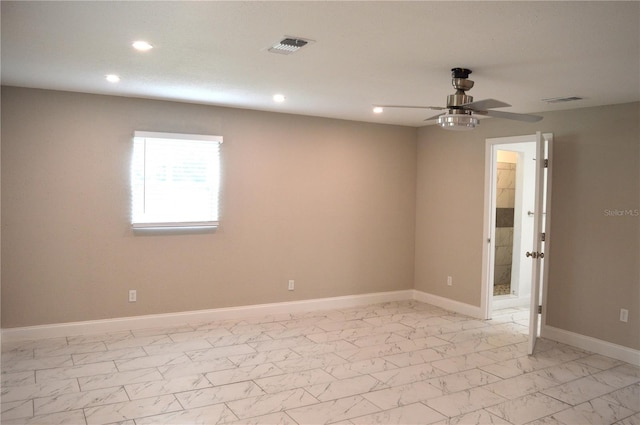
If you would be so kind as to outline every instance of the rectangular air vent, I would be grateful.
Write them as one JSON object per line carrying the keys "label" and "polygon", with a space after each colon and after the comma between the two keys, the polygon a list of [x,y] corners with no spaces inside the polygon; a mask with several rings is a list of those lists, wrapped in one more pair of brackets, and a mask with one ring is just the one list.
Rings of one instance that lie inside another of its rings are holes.
{"label": "rectangular air vent", "polygon": [[561,103],[574,101],[583,100],[583,98],[574,96],[569,96],[571,97],[564,97],[550,98],[542,99],[542,101],[549,103]]}
{"label": "rectangular air vent", "polygon": [[312,40],[305,39],[294,37],[288,37],[288,36],[269,48],[268,51],[272,53],[283,54],[287,55],[295,52],[306,45],[313,42]]}

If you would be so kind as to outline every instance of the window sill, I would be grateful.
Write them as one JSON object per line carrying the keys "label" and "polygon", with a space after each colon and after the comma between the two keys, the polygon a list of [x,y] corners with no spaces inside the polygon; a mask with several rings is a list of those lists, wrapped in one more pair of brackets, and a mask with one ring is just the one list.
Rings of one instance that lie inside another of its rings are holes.
{"label": "window sill", "polygon": [[138,223],[132,224],[132,229],[135,234],[183,234],[206,233],[214,232],[218,228],[219,224],[218,222],[187,222],[183,223]]}

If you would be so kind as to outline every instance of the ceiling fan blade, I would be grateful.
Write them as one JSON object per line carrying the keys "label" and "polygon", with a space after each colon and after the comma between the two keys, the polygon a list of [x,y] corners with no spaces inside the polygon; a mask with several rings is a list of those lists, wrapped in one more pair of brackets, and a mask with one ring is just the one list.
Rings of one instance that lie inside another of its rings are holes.
{"label": "ceiling fan blade", "polygon": [[472,102],[462,105],[463,109],[471,109],[486,110],[496,108],[507,107],[512,106],[504,102],[493,99],[485,99],[481,100]]}
{"label": "ceiling fan blade", "polygon": [[536,122],[541,121],[543,117],[535,115],[523,114],[501,111],[487,110],[489,111],[475,111],[473,112],[482,115],[487,115],[492,117],[508,119],[521,121],[528,122]]}
{"label": "ceiling fan blade", "polygon": [[445,107],[429,106],[420,106],[400,105],[373,105],[377,107],[388,108],[406,108],[421,109],[442,110],[446,109]]}
{"label": "ceiling fan blade", "polygon": [[438,114],[434,116],[424,119],[424,121],[427,121],[435,119],[443,115],[445,115],[445,113],[440,113],[442,114]]}

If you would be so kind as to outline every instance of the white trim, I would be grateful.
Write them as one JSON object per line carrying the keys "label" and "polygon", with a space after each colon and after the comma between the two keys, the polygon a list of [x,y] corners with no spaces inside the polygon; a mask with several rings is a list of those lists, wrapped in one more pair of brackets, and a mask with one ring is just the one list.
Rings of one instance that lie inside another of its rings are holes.
{"label": "white trim", "polygon": [[[0,341],[7,342],[84,335],[139,329],[230,319],[260,315],[266,315],[352,307],[393,301],[414,300],[427,303],[454,312],[482,319],[484,314],[480,307],[417,290],[404,290],[285,302],[172,313],[66,323],[4,329],[0,334]],[[541,329],[541,337],[560,342],[640,366],[640,351],[579,334],[542,324]]]}
{"label": "white trim", "polygon": [[231,319],[259,315],[266,315],[329,309],[354,307],[370,304],[414,299],[414,290],[400,290],[395,291],[344,296],[286,302],[242,306],[183,312],[117,318],[14,328],[2,329],[2,338],[3,342],[83,335],[168,326],[217,320]]}
{"label": "white trim", "polygon": [[536,134],[529,135],[513,136],[494,138],[489,138],[485,139],[485,172],[484,195],[483,247],[482,262],[481,305],[482,318],[487,319],[491,318],[493,309],[492,302],[492,290],[493,286],[492,282],[494,274],[492,265],[494,261],[494,251],[495,235],[493,231],[495,220],[495,209],[493,206],[495,202],[494,181],[495,157],[494,153],[497,146],[507,144],[531,143],[536,141]]}
{"label": "white trim", "polygon": [[485,143],[485,173],[484,196],[483,235],[482,267],[481,284],[481,307],[482,319],[491,319],[492,312],[494,268],[489,266],[494,263],[495,241],[492,223],[495,223],[495,208],[493,208],[494,190],[494,185],[491,183],[495,180],[494,169],[493,146],[488,139]]}
{"label": "white trim", "polygon": [[169,230],[208,229],[210,230],[217,229],[219,225],[219,221],[186,222],[177,222],[172,222],[144,223],[142,222],[132,223],[132,227],[134,231],[157,230]]}
{"label": "white trim", "polygon": [[[495,164],[494,157],[494,151],[497,146],[508,144],[515,144],[536,142],[537,132],[536,134],[485,139],[485,170],[483,236],[481,300],[480,310],[484,319],[490,319],[494,309],[492,292],[493,268],[490,266],[493,262],[495,235],[492,230],[495,219],[493,204],[495,197],[492,184],[495,178],[494,173]],[[550,239],[549,225],[551,213],[547,213],[546,218],[546,224],[545,259],[544,276],[542,284],[542,296],[541,303],[546,305],[546,294],[547,288]],[[547,171],[548,184],[547,209],[550,212],[551,199],[550,193],[551,178],[553,133],[541,133],[544,139],[548,140],[549,151],[548,155],[550,165]],[[541,319],[544,325],[546,318],[546,308],[543,312]],[[530,295],[526,299],[531,300]]]}
{"label": "white trim", "polygon": [[213,135],[190,134],[172,133],[159,132],[141,131],[134,131],[134,137],[137,138],[167,139],[185,140],[200,141],[207,141],[219,143],[223,143],[223,136]]}
{"label": "white trim", "polygon": [[475,306],[425,292],[417,290],[414,290],[413,299],[422,302],[430,304],[450,311],[461,314],[480,319],[484,319],[483,311],[479,306]]}
{"label": "white trim", "polygon": [[640,350],[637,350],[591,337],[572,332],[546,325],[541,328],[541,337],[567,344],[595,353],[627,362],[640,367]]}
{"label": "white trim", "polygon": [[[554,163],[553,155],[554,139],[553,133],[543,133],[543,137],[547,142],[547,152],[546,159],[548,160],[547,173],[546,213],[544,233],[545,231],[544,252],[545,254],[542,284],[542,297],[538,305],[547,306],[547,300],[549,276],[550,264],[552,256],[551,253],[551,243],[553,236],[550,230],[551,219],[552,183],[552,179]],[[547,308],[543,307],[541,315],[541,334],[544,329],[547,319]]]}

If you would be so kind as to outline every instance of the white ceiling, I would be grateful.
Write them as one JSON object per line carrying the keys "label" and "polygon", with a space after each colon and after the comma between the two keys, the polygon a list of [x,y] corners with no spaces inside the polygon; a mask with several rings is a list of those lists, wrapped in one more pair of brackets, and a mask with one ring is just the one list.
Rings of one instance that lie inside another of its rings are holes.
{"label": "white ceiling", "polygon": [[[423,119],[435,113],[427,110],[387,110],[378,116],[372,113],[371,104],[445,105],[447,95],[452,93],[450,71],[451,67],[470,67],[475,86],[469,93],[476,99],[495,98],[514,105],[505,111],[527,113],[640,101],[640,2],[481,2],[362,2],[310,1],[288,2],[157,2],[53,2],[1,1],[1,82],[6,85],[172,100],[345,119],[416,126],[426,125]],[[271,54],[266,49],[286,35],[316,40],[293,55]],[[585,100],[562,104],[548,104],[540,99],[578,95]],[[148,40],[155,48],[143,54],[130,48],[132,41]],[[103,77],[112,72],[123,78],[119,84],[108,83]],[[286,95],[286,102],[276,105],[271,98],[276,92]]]}

